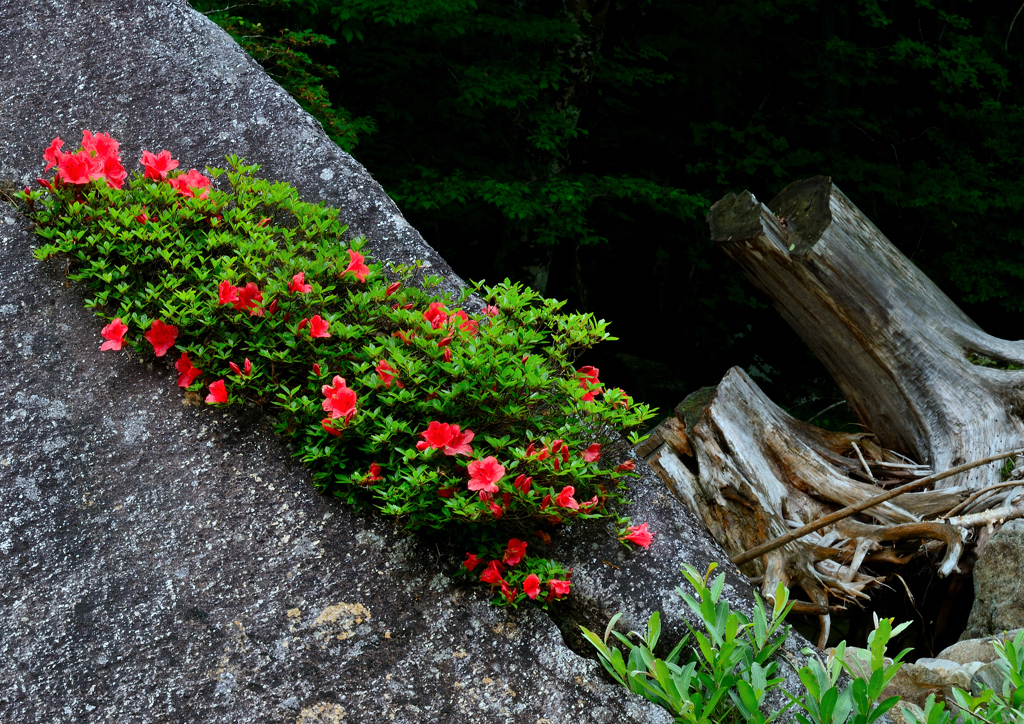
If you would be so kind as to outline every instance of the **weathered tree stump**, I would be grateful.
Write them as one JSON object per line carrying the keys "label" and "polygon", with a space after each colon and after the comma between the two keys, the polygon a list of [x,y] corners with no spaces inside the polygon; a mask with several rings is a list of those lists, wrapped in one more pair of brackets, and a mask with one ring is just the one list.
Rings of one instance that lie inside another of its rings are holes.
{"label": "weathered tree stump", "polygon": [[[842,508],[866,500],[891,487],[974,460],[1024,446],[1024,369],[1024,343],[1001,340],[985,333],[930,281],[824,176],[793,183],[765,207],[749,193],[731,194],[715,204],[708,217],[713,237],[822,360],[867,432],[853,434],[830,432],[796,420],[774,405],[741,369],[731,369],[716,389],[692,396],[658,430],[643,452],[671,487],[705,523],[716,539],[734,556]],[[916,555],[929,554],[942,576],[955,570],[972,532],[1024,514],[1020,487],[1002,482],[1001,464],[989,464],[938,482],[932,490],[908,493],[789,543],[744,565],[744,573],[761,579],[762,593],[771,599],[778,583],[802,589],[808,598],[796,610],[822,616],[822,644],[827,637],[832,599],[858,602],[868,598],[865,592]]]}

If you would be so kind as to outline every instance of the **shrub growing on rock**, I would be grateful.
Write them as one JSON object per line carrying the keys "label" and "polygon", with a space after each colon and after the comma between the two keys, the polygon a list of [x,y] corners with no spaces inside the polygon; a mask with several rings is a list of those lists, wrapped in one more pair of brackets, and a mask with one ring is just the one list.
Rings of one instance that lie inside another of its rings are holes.
{"label": "shrub growing on rock", "polygon": [[606,323],[586,314],[561,313],[562,304],[508,282],[492,287],[474,284],[455,299],[438,292],[439,279],[423,275],[419,265],[383,267],[362,253],[363,239],[348,241],[336,210],[302,201],[291,186],[254,177],[258,167],[229,156],[229,169],[183,170],[168,151],[142,153],[143,170],[128,180],[116,139],[85,131],[80,149],[70,154],[57,138],[43,155],[55,177],[38,181],[43,189],[19,193],[44,243],[35,251],[39,260],[62,256],[71,277],[91,291],[85,304],[110,322],[101,330],[102,349],[172,359],[178,383],[192,402],[223,406],[250,403],[277,411],[277,431],[296,440],[295,454],[311,467],[316,485],[352,504],[373,505],[411,529],[445,530],[469,549],[460,570],[490,586],[498,603],[551,602],[569,593],[571,572],[542,553],[559,527],[592,517],[612,520],[624,545],[652,543],[645,524],[633,526],[620,512],[633,462],[611,444],[619,432],[636,428],[654,414],[618,389],[605,389],[596,368],[573,366],[580,352],[609,337]]}

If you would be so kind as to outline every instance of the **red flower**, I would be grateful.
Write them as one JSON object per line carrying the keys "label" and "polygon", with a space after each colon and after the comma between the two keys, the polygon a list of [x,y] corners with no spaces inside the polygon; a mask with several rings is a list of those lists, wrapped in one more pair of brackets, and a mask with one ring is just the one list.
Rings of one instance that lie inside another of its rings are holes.
{"label": "red flower", "polygon": [[468,552],[466,554],[466,559],[462,565],[469,571],[473,571],[475,567],[479,564],[480,560],[476,555]]}
{"label": "red flower", "polygon": [[584,461],[590,463],[597,462],[600,460],[601,452],[601,445],[597,443],[594,443],[585,450],[582,454]]}
{"label": "red flower", "polygon": [[386,387],[390,387],[391,383],[395,378],[397,371],[392,367],[388,361],[384,360],[380,360],[376,365],[375,369],[382,382],[384,383]]}
{"label": "red flower", "polygon": [[333,427],[333,424],[331,418],[326,418],[321,421],[322,427],[325,431],[334,436],[340,436],[341,432]]}
{"label": "red flower", "polygon": [[208,403],[216,404],[229,402],[225,386],[225,381],[222,379],[214,382],[209,385],[210,394],[206,397],[205,401]]}
{"label": "red flower", "polygon": [[278,300],[275,298],[266,309],[266,313],[271,316],[277,311],[278,307]]}
{"label": "red flower", "polygon": [[583,401],[591,401],[595,399],[595,396],[601,394],[603,390],[600,386],[600,382],[598,378],[599,372],[598,368],[590,366],[584,366],[578,370],[578,374],[582,376],[578,385],[588,391],[582,398]]}
{"label": "red flower", "polygon": [[492,585],[497,585],[503,581],[502,574],[504,567],[496,560],[492,560],[485,569],[480,578],[481,581]]}
{"label": "red flower", "polygon": [[88,151],[83,150],[75,154],[61,154],[58,160],[58,177],[63,181],[70,184],[79,185],[87,184],[92,180],[97,179],[103,176],[103,162],[90,155]]}
{"label": "red flower", "polygon": [[102,174],[110,188],[121,189],[123,185],[123,181],[127,177],[127,173],[121,163],[119,155],[100,157],[102,161]]}
{"label": "red flower", "polygon": [[452,358],[452,353],[450,347],[443,350],[442,358],[445,363],[450,363]]}
{"label": "red flower", "polygon": [[267,226],[270,222],[272,220],[268,216],[267,218],[263,218],[255,225],[259,228],[262,228]]}
{"label": "red flower", "polygon": [[307,318],[303,318],[298,325],[296,330],[296,334],[298,334],[307,326],[309,321]]}
{"label": "red flower", "polygon": [[511,567],[519,563],[525,557],[526,548],[528,544],[524,541],[513,538],[509,540],[508,544],[502,559],[504,563]]}
{"label": "red flower", "polygon": [[241,311],[249,310],[250,316],[263,316],[263,309],[255,303],[262,302],[263,296],[261,291],[254,282],[248,282],[244,288],[240,287],[236,288],[237,297],[234,301],[234,309]]}
{"label": "red flower", "polygon": [[459,310],[451,315],[451,319],[461,319],[462,321],[459,326],[459,330],[469,332],[473,337],[477,336],[479,324],[476,320],[470,320],[465,311]]}
{"label": "red flower", "polygon": [[468,487],[469,491],[480,491],[490,494],[498,493],[497,482],[504,476],[505,470],[492,455],[484,459],[470,462],[468,468],[470,476]]}
{"label": "red flower", "polygon": [[549,506],[551,498],[550,494],[547,494],[543,499],[540,508],[541,511],[545,510]]}
{"label": "red flower", "polygon": [[651,543],[653,538],[652,533],[649,532],[647,522],[637,526],[628,527],[629,534],[621,536],[621,540],[628,540],[646,549],[648,548]]}
{"label": "red flower", "polygon": [[345,426],[355,414],[356,394],[348,388],[344,379],[337,375],[333,378],[332,385],[323,385],[321,389],[326,398],[322,403],[322,409],[328,412],[330,419],[343,418]]}
{"label": "red flower", "polygon": [[288,292],[301,293],[308,293],[312,291],[311,285],[304,283],[304,272],[300,272],[293,276],[288,288]]}
{"label": "red flower", "polygon": [[369,473],[368,483],[374,483],[379,481],[383,479],[381,475],[382,470],[379,464],[375,463],[371,463]]}
{"label": "red flower", "polygon": [[149,219],[148,215],[143,211],[133,219],[142,224],[146,223]]}
{"label": "red flower", "polygon": [[517,593],[517,588],[508,586],[507,582],[502,581],[501,586],[501,594],[505,597],[507,602],[513,603],[518,594]]}
{"label": "red flower", "polygon": [[496,519],[500,518],[503,515],[504,511],[502,508],[493,502],[488,502],[488,506],[489,506],[493,516]]}
{"label": "red flower", "polygon": [[123,324],[120,318],[116,318],[101,329],[101,335],[104,339],[108,340],[101,345],[100,351],[111,350],[119,351],[125,342],[124,335],[128,330],[127,325]]}
{"label": "red flower", "polygon": [[635,462],[632,460],[627,460],[619,465],[615,468],[615,472],[632,471],[635,469]]}
{"label": "red flower", "polygon": [[145,337],[153,346],[156,357],[163,357],[174,345],[177,334],[177,330],[174,326],[164,324],[161,320],[155,319],[152,323],[150,330],[146,332]]}
{"label": "red flower", "polygon": [[565,486],[556,498],[556,505],[565,508],[576,509],[580,506],[573,497],[575,491],[573,486]]}
{"label": "red flower", "polygon": [[457,491],[457,488],[442,488],[438,490],[438,496],[447,499],[452,498]]}
{"label": "red flower", "polygon": [[172,159],[170,151],[164,150],[155,155],[148,151],[143,150],[140,162],[145,167],[145,176],[143,177],[159,181],[165,179],[170,171],[176,169],[179,164],[177,160]]}
{"label": "red flower", "polygon": [[244,364],[244,373],[235,362],[229,362],[229,366],[233,372],[237,375],[245,377],[249,377],[251,373],[251,363],[249,359],[245,357]]}
{"label": "red flower", "polygon": [[531,600],[535,600],[538,596],[540,591],[540,580],[536,574],[530,574],[523,580],[523,591]]}
{"label": "red flower", "polygon": [[318,363],[314,363],[312,368],[314,373],[318,376],[322,375],[321,374],[321,369]]}
{"label": "red flower", "polygon": [[329,321],[322,319],[319,315],[315,315],[309,320],[310,332],[311,338],[328,338],[331,336],[329,332]]}
{"label": "red flower", "polygon": [[411,344],[412,341],[415,336],[415,333],[411,331],[407,331],[409,332],[399,330],[393,333],[392,336],[399,338],[407,345]]}
{"label": "red flower", "polygon": [[365,257],[352,249],[348,249],[350,259],[350,263],[343,273],[351,272],[355,275],[359,282],[364,282],[370,270],[364,262]]}
{"label": "red flower", "polygon": [[523,474],[521,474],[515,479],[514,486],[524,494],[528,494],[531,488],[532,482],[532,477],[528,477]]}
{"label": "red flower", "polygon": [[230,303],[235,303],[236,310],[240,308],[237,303],[239,299],[239,289],[235,287],[226,280],[222,280],[219,285],[218,292],[218,305],[222,305]]}
{"label": "red flower", "polygon": [[385,295],[385,299],[398,290],[401,286],[401,282],[395,282],[387,287]]}
{"label": "red flower", "polygon": [[432,329],[439,329],[444,326],[448,316],[444,309],[443,303],[439,302],[432,302],[429,306],[428,310],[423,313],[423,317],[430,323]]}
{"label": "red flower", "polygon": [[193,366],[192,362],[190,361],[186,352],[182,352],[180,359],[175,363],[175,367],[179,373],[178,382],[179,387],[187,388],[202,374],[202,370]]}
{"label": "red flower", "polygon": [[552,579],[547,582],[549,590],[548,600],[566,595],[570,592],[571,583],[567,580]]}
{"label": "red flower", "polygon": [[470,430],[460,431],[460,426],[434,421],[428,425],[428,429],[418,435],[424,439],[416,444],[417,450],[436,449],[444,448],[444,454],[450,456],[462,454],[467,456],[472,454],[472,448],[469,444],[476,434]]}
{"label": "red flower", "polygon": [[45,171],[49,171],[50,169],[58,164],[60,158],[63,154],[59,149],[65,144],[59,137],[55,137],[52,141],[50,146],[44,151],[43,158],[48,162],[44,170]]}
{"label": "red flower", "polygon": [[481,311],[481,313],[487,316],[494,317],[498,316],[500,312],[499,307],[492,305],[486,305]]}
{"label": "red flower", "polygon": [[450,335],[445,337],[438,342],[438,347],[441,348],[447,347],[454,337]]}
{"label": "red flower", "polygon": [[188,198],[196,198],[195,190],[202,189],[202,193],[197,198],[204,199],[208,198],[208,188],[211,184],[210,180],[195,169],[191,169],[188,173],[180,174],[174,178],[168,179],[168,183],[180,194]]}

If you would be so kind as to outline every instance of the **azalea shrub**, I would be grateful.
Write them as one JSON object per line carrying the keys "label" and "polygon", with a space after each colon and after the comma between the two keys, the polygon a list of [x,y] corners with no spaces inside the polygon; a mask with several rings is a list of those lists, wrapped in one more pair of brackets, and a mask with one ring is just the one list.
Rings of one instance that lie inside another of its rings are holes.
{"label": "azalea shrub", "polygon": [[594,367],[574,365],[580,353],[608,337],[606,323],[586,314],[563,314],[560,304],[517,284],[471,285],[453,299],[417,264],[384,267],[363,253],[364,239],[348,240],[337,210],[303,202],[288,184],[256,178],[257,167],[228,156],[228,169],[184,170],[168,151],[142,153],[142,170],[128,179],[116,139],[85,131],[80,147],[71,154],[57,138],[42,156],[53,176],[19,194],[43,242],[35,253],[40,260],[60,257],[74,279],[90,290],[86,305],[107,320],[100,348],[173,361],[177,382],[191,402],[223,407],[251,402],[276,413],[278,433],[294,438],[296,454],[311,468],[315,485],[353,505],[371,505],[414,530],[443,530],[468,551],[458,570],[492,588],[496,603],[517,605],[530,599],[544,605],[571,592],[571,571],[545,554],[559,528],[586,519],[609,518],[624,545],[650,546],[653,536],[646,523],[634,525],[622,512],[634,464],[624,452],[612,457],[609,444],[623,431],[633,431],[654,414],[620,390],[606,388]]}

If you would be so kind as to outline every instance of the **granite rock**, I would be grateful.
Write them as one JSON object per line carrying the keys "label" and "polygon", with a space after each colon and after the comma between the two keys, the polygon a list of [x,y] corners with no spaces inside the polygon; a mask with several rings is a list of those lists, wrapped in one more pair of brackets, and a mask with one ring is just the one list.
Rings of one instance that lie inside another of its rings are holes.
{"label": "granite rock", "polygon": [[1007,630],[1024,627],[1024,520],[1007,521],[991,538],[982,550],[974,568],[975,597],[966,629],[961,636],[961,641],[988,636]]}
{"label": "granite rock", "polygon": [[[583,524],[561,539],[560,556],[574,566],[575,595],[550,618],[541,611],[493,609],[480,591],[459,587],[443,573],[447,559],[430,540],[403,535],[384,520],[361,516],[314,492],[305,473],[255,409],[215,411],[184,406],[169,369],[98,349],[100,320],[90,315],[56,268],[31,259],[32,236],[17,219],[0,211],[0,497],[5,515],[0,520],[0,598],[8,623],[0,639],[0,668],[9,684],[0,695],[0,719],[7,721],[257,722],[372,721],[670,722],[667,713],[606,680],[578,635],[578,623],[599,630],[615,612],[624,611],[622,629],[639,628],[655,608],[664,611],[665,645],[678,640],[688,616],[675,592],[684,561],[701,569],[727,556],[641,460],[632,496],[634,521],[647,521],[657,537],[649,551],[626,552],[607,528]],[[462,281],[410,225],[367,171],[330,141],[319,126],[221,30],[178,0],[92,0],[82,3],[0,1],[0,182],[29,185],[42,170],[41,152],[56,135],[75,145],[83,128],[114,135],[130,170],[143,150],[171,149],[185,168],[220,164],[230,152],[262,165],[262,175],[291,182],[306,199],[339,207],[352,235],[364,235],[376,258],[402,263],[420,259],[454,291]],[[752,598],[746,581],[729,565],[726,595],[735,607],[749,612]],[[607,454],[632,455],[625,445]],[[791,654],[806,643],[794,636]]]}

